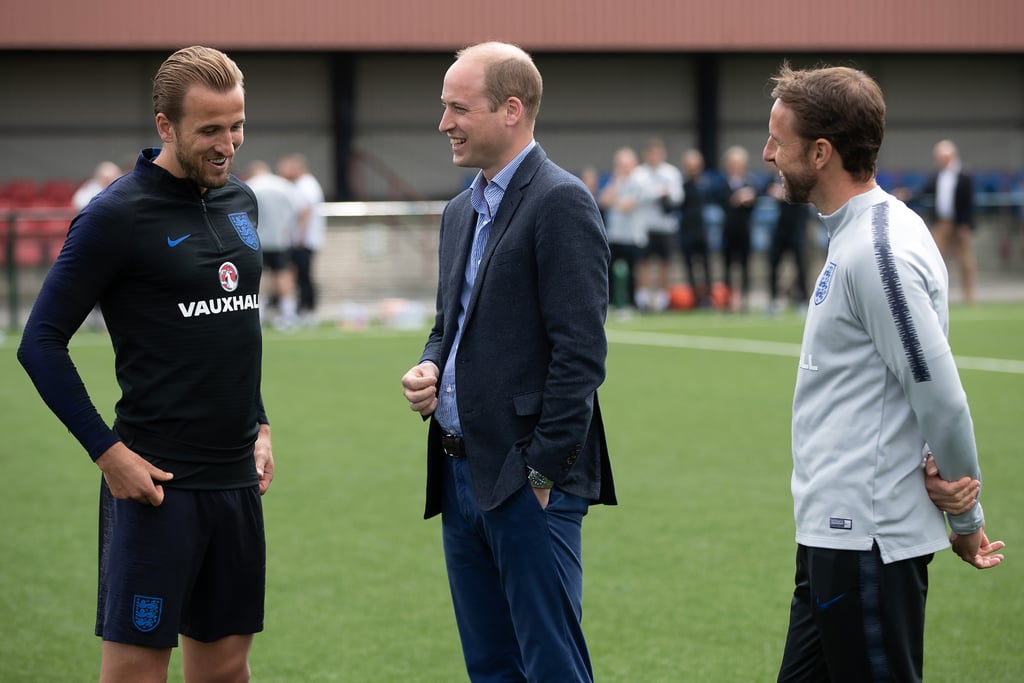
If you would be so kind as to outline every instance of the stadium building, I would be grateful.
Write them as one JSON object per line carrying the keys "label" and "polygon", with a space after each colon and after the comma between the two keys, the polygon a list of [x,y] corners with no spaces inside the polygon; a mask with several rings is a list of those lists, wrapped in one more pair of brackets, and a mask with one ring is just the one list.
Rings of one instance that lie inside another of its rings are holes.
{"label": "stadium building", "polygon": [[152,73],[170,51],[189,44],[206,44],[226,50],[246,73],[247,137],[236,168],[253,159],[274,160],[289,152],[303,151],[330,201],[442,200],[461,189],[472,175],[451,165],[447,142],[438,131],[440,82],[456,48],[490,38],[515,42],[533,53],[547,86],[536,136],[557,163],[575,172],[589,165],[607,173],[615,149],[626,144],[638,148],[652,136],[665,139],[673,164],[688,147],[698,147],[713,168],[723,150],[734,144],[747,148],[757,171],[769,113],[768,79],[785,58],[798,67],[822,63],[854,65],[872,74],[886,91],[889,125],[880,160],[880,181],[889,187],[915,184],[931,167],[931,148],[939,138],[954,138],[981,191],[1002,214],[999,241],[1019,234],[1014,194],[1024,180],[1024,4],[1016,0],[924,0],[847,2],[804,0],[753,3],[737,0],[706,3],[654,0],[626,3],[603,0],[524,0],[516,4],[466,3],[445,0],[362,3],[309,0],[283,4],[258,0],[227,0],[214,4],[185,0],[158,14],[150,3],[104,0],[89,3],[4,1],[0,13],[0,195],[21,181],[57,193],[86,179],[100,159],[130,164],[141,147],[158,145],[149,104]]}
{"label": "stadium building", "polygon": [[169,51],[190,44],[209,44],[231,53],[247,76],[247,130],[243,158],[275,158],[286,152],[304,150],[330,199],[445,198],[462,185],[464,173],[451,167],[438,124],[440,81],[455,49],[487,38],[516,42],[533,53],[547,81],[538,134],[550,155],[566,168],[608,167],[615,148],[657,136],[666,139],[673,162],[685,147],[696,146],[712,161],[729,145],[741,144],[756,155],[764,142],[768,109],[767,80],[784,57],[799,65],[825,62],[857,65],[877,78],[886,92],[889,108],[888,134],[880,166],[894,172],[928,169],[932,144],[941,137],[956,138],[964,158],[979,171],[1010,175],[1024,167],[1024,6],[1015,0],[926,0],[845,2],[802,0],[756,3],[734,0],[706,3],[654,0],[626,3],[603,0],[525,0],[515,4],[465,3],[452,1],[351,3],[317,0],[281,4],[263,0],[183,1],[158,14],[149,3],[102,0],[86,3],[38,0],[2,3],[0,23],[0,183],[17,178],[86,178],[99,159],[128,160],[144,145],[156,144],[148,103],[151,74]]}

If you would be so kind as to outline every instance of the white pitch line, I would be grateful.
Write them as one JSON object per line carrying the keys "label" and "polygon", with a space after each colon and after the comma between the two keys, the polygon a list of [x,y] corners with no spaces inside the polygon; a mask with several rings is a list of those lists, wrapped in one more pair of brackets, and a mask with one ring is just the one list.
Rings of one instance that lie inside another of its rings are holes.
{"label": "white pitch line", "polygon": [[684,335],[653,332],[634,332],[615,330],[607,330],[607,338],[611,342],[639,345],[678,348],[689,348],[719,351],[730,351],[771,355],[799,357],[800,345],[789,343],[717,337]]}
{"label": "white pitch line", "polygon": [[966,369],[1006,373],[1013,374],[1024,374],[1024,361],[978,357],[973,357],[955,356],[955,360],[958,368],[962,370]]}
{"label": "white pitch line", "polygon": [[[675,348],[683,348],[761,354],[799,358],[800,348],[798,344],[745,339],[686,335],[652,332],[633,332],[617,330],[607,330],[607,337],[609,342],[626,344]],[[1024,374],[1024,361],[978,357],[956,356],[955,360],[958,368],[962,370],[974,370],[1016,374]]]}

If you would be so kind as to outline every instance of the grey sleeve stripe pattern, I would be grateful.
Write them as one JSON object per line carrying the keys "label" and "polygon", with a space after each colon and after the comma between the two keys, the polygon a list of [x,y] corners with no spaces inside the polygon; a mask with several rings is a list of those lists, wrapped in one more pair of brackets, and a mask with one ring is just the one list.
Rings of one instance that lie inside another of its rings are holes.
{"label": "grey sleeve stripe pattern", "polygon": [[872,206],[872,238],[875,257],[890,312],[897,329],[904,353],[909,364],[914,382],[918,383],[932,381],[931,372],[923,355],[921,345],[905,296],[893,255],[889,235],[889,203],[883,202]]}

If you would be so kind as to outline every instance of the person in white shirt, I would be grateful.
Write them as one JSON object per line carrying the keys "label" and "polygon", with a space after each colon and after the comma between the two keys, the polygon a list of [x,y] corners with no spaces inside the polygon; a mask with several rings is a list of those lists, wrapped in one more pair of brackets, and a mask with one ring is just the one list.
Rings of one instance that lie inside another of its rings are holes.
{"label": "person in white shirt", "polygon": [[294,184],[304,201],[304,205],[293,241],[292,258],[296,271],[296,276],[299,295],[298,308],[300,322],[309,325],[316,325],[317,289],[313,272],[315,254],[323,247],[326,231],[326,218],[319,210],[319,205],[325,201],[325,195],[319,182],[309,170],[306,158],[303,154],[295,153],[286,156],[279,160],[277,167],[278,174]]}
{"label": "person in white shirt", "polygon": [[254,160],[249,164],[246,182],[256,195],[259,208],[259,236],[263,254],[264,274],[261,283],[260,310],[264,324],[269,323],[280,329],[289,330],[297,324],[296,278],[291,259],[292,239],[305,203],[296,186],[281,176],[272,173],[269,164],[261,160]]}
{"label": "person in white shirt", "polygon": [[[809,302],[793,400],[792,439],[792,483],[798,550],[788,635],[778,681],[920,681],[922,676],[925,599],[928,583],[927,567],[934,553],[952,545],[959,557],[979,569],[1000,564],[1002,541],[989,542],[978,494],[981,477],[970,411],[948,341],[948,279],[943,260],[923,220],[875,182],[877,156],[884,133],[885,102],[878,84],[863,72],[840,66],[794,72],[786,63],[774,78],[773,103],[763,159],[779,171],[787,202],[814,204],[829,232],[828,255]],[[937,476],[926,476],[925,454],[933,452]]]}
{"label": "person in white shirt", "polygon": [[636,302],[638,309],[662,311],[668,307],[669,271],[677,240],[678,218],[669,211],[670,207],[681,205],[683,200],[682,177],[679,169],[666,161],[667,154],[664,142],[653,138],[645,146],[642,154],[644,162],[633,171],[632,179],[638,189],[634,218],[646,235],[646,243],[637,267]]}
{"label": "person in white shirt", "polygon": [[72,204],[75,209],[80,211],[88,204],[90,200],[98,194],[115,180],[122,175],[122,171],[117,164],[111,161],[101,161],[96,167],[92,176],[81,185],[75,192],[72,198]]}
{"label": "person in white shirt", "polygon": [[647,243],[647,233],[636,217],[637,197],[640,188],[636,183],[633,174],[639,163],[636,154],[631,147],[622,147],[614,153],[612,175],[598,193],[597,201],[604,214],[604,220],[610,249],[609,290],[611,303],[617,310],[624,310],[634,305],[636,297],[635,278],[636,266],[640,255]]}

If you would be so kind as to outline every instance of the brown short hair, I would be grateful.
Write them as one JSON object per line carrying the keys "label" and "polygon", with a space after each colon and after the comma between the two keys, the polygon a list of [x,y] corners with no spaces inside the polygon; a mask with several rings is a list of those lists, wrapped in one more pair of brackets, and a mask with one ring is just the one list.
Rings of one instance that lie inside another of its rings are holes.
{"label": "brown short hair", "polygon": [[219,92],[227,92],[244,84],[243,74],[234,61],[221,51],[211,48],[199,46],[193,46],[178,50],[166,59],[158,70],[153,80],[153,101],[154,115],[162,113],[172,122],[179,122],[183,114],[184,99],[190,87],[198,84]]}
{"label": "brown short hair", "polygon": [[495,111],[508,97],[517,97],[523,104],[527,119],[532,122],[536,120],[539,113],[543,87],[541,74],[533,62],[530,55],[517,46],[499,42],[487,42],[465,48],[456,53],[456,60],[465,57],[480,61],[484,66],[484,92],[491,106],[491,111]]}
{"label": "brown short hair", "polygon": [[823,138],[830,141],[842,160],[843,168],[857,180],[866,181],[875,175],[879,150],[884,136],[886,107],[881,89],[871,77],[862,71],[847,67],[822,67],[804,70],[793,70],[787,62],[782,65],[778,74],[771,79],[774,84],[771,97],[781,100],[793,111],[795,132],[807,141]]}

